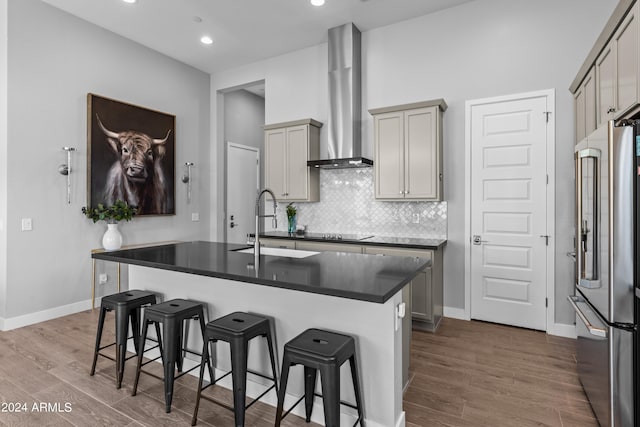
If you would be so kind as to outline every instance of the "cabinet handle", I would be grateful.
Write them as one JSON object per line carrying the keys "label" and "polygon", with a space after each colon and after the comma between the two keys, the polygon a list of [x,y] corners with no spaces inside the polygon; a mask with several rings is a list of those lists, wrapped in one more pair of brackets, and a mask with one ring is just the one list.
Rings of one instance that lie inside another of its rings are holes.
{"label": "cabinet handle", "polygon": [[404,191],[399,191],[400,196],[401,195],[404,195]]}
{"label": "cabinet handle", "polygon": [[612,113],[616,111],[617,110],[613,107],[609,107],[609,110],[608,108],[607,113]]}

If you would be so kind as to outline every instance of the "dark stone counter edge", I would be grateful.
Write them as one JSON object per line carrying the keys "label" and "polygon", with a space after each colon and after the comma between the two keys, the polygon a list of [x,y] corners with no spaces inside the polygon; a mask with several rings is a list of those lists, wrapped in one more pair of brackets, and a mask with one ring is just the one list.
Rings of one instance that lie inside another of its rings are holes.
{"label": "dark stone counter edge", "polygon": [[377,240],[363,239],[365,240],[335,240],[301,236],[264,233],[260,234],[260,238],[271,239],[276,239],[298,241],[310,241],[324,243],[357,245],[364,246],[384,246],[402,248],[421,249],[438,250],[444,248],[447,244],[447,239],[433,239],[437,244],[408,243],[385,241],[383,237],[376,237]]}
{"label": "dark stone counter edge", "polygon": [[427,263],[418,268],[413,276],[401,282],[390,291],[381,296],[377,295],[359,292],[351,292],[342,290],[322,288],[292,283],[273,281],[266,279],[206,270],[183,267],[166,264],[140,260],[135,260],[113,253],[106,252],[92,254],[92,258],[108,261],[178,272],[225,279],[242,282],[318,294],[383,304],[399,291],[406,285],[412,281],[414,277],[428,265]]}

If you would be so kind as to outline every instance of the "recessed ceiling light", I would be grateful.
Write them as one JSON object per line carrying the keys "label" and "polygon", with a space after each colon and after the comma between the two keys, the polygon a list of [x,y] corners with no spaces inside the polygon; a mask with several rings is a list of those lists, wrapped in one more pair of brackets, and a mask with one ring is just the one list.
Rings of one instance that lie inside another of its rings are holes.
{"label": "recessed ceiling light", "polygon": [[136,2],[138,0],[122,0],[126,3],[128,3],[132,4]]}
{"label": "recessed ceiling light", "polygon": [[211,37],[207,36],[202,36],[200,40],[202,44],[209,45],[213,43],[213,39]]}
{"label": "recessed ceiling light", "polygon": [[315,6],[320,6],[324,5],[325,1],[326,0],[310,0],[311,4]]}

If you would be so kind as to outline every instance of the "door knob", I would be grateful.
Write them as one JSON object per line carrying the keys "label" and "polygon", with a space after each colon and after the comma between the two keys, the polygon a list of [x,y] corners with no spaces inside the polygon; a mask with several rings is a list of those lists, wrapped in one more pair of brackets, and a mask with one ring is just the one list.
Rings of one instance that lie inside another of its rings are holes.
{"label": "door knob", "polygon": [[484,240],[482,240],[480,235],[473,235],[472,239],[472,243],[475,245],[480,245],[483,243],[488,243],[488,241]]}

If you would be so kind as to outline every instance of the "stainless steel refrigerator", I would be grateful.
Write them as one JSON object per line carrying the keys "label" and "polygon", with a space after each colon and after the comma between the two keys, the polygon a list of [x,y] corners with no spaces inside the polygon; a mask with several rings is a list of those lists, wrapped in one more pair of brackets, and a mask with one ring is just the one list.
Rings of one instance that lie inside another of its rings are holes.
{"label": "stainless steel refrigerator", "polygon": [[637,272],[636,251],[636,223],[637,209],[636,188],[640,167],[636,158],[640,155],[640,139],[636,143],[636,121],[615,122],[611,121],[577,145],[575,150],[576,168],[576,293],[569,298],[576,312],[577,358],[579,378],[601,427],[627,427],[635,425],[635,391],[634,352],[636,330],[634,284]]}

